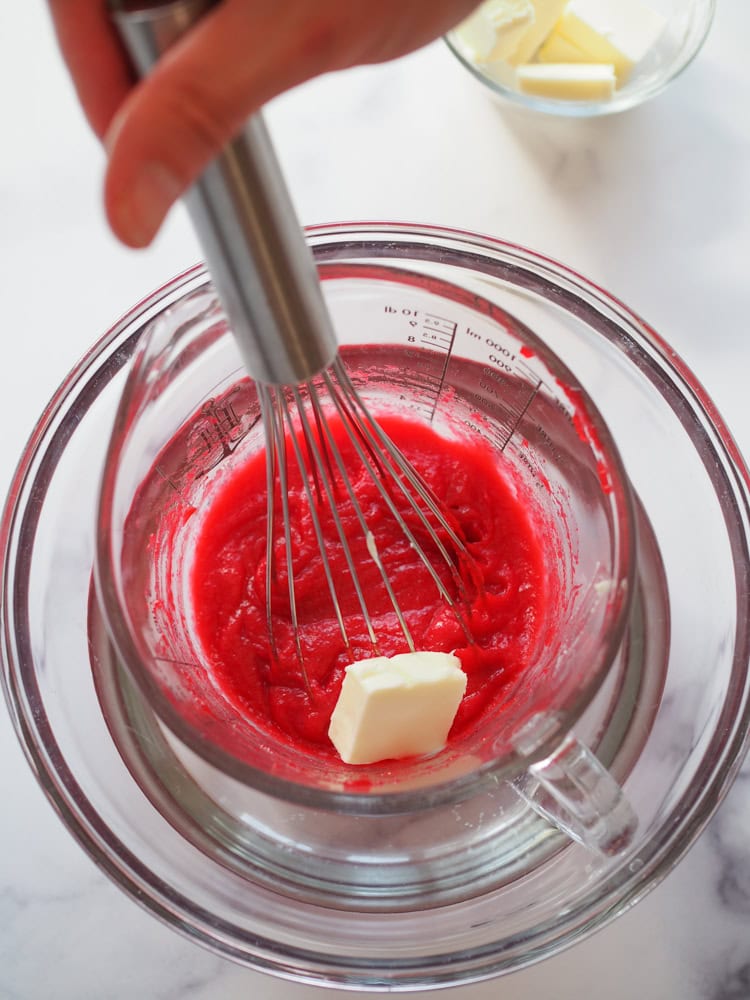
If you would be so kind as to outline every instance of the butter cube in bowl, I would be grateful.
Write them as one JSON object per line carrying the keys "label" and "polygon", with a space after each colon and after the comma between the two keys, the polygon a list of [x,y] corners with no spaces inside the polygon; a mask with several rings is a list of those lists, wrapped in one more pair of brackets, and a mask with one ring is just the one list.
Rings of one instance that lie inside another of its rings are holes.
{"label": "butter cube in bowl", "polygon": [[486,0],[445,39],[460,62],[497,98],[549,114],[583,117],[615,113],[637,105],[659,93],[692,61],[704,42],[713,19],[716,0]]}

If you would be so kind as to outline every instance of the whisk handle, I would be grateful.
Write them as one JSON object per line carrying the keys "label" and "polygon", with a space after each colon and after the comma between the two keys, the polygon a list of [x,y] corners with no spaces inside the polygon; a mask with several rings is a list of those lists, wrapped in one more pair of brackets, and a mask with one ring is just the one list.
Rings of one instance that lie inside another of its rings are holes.
{"label": "whisk handle", "polygon": [[[251,117],[242,132],[230,142],[189,191],[185,200],[220,299],[249,372],[257,381],[269,384],[300,384],[332,363],[338,346],[321,290],[312,255],[305,241],[269,135],[260,112]],[[145,77],[164,52],[199,20],[217,0],[154,0],[109,0],[110,13],[137,72]]]}

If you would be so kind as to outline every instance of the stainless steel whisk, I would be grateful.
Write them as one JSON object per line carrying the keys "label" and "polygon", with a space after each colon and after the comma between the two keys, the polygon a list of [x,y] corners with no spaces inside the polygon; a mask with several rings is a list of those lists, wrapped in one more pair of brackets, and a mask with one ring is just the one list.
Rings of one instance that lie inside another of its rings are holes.
{"label": "stainless steel whisk", "polygon": [[[410,652],[416,649],[407,621],[379,552],[376,533],[371,530],[325,412],[318,386],[311,380],[298,387],[258,386],[266,438],[267,483],[266,612],[271,647],[275,650],[271,594],[275,572],[275,539],[279,521],[283,533],[291,619],[297,656],[305,678],[304,659],[297,618],[287,480],[288,440],[306,496],[323,570],[344,644],[353,659],[334,573],[330,565],[328,551],[332,544],[340,545],[375,656],[381,652],[363,588],[339,510],[340,502],[350,503],[370,557],[374,561]],[[352,381],[340,357],[321,373],[319,381],[344,431],[345,438],[377,488],[381,498],[431,578],[441,599],[451,607],[468,640],[472,640],[462,614],[427,552],[415,534],[394,499],[394,486],[399,490],[454,579],[458,593],[464,594],[464,584],[455,561],[458,554],[468,561],[468,553],[431,491],[375,418]],[[326,537],[317,511],[326,504],[335,526],[335,537]],[[275,486],[278,480],[281,516],[277,519]],[[447,535],[453,552],[442,541],[435,524]],[[343,501],[336,497],[336,482],[343,487]]]}
{"label": "stainless steel whisk", "polygon": [[[393,498],[397,490],[423,527],[429,542],[456,582],[457,593],[464,591],[457,561],[470,558],[463,543],[425,483],[374,418],[339,357],[336,338],[321,291],[313,259],[306,244],[261,114],[257,113],[211,165],[187,195],[187,205],[207,259],[209,270],[249,373],[256,382],[265,434],[267,474],[266,613],[271,650],[275,652],[272,600],[278,531],[283,535],[291,621],[297,656],[305,683],[309,688],[298,621],[290,514],[287,491],[290,461],[296,463],[307,499],[322,566],[344,644],[351,653],[338,587],[329,560],[329,546],[340,544],[374,653],[379,654],[378,640],[347,535],[338,510],[337,482],[351,505],[371,558],[375,561],[408,648],[414,652],[414,642],[389,576],[381,561],[376,538],[359,503],[327,416],[325,398],[344,430],[347,441],[375,482],[380,496],[434,582],[440,598],[451,607],[470,642],[467,625],[429,554],[414,534]],[[166,50],[212,6],[216,0],[175,0],[163,3],[140,0],[110,0],[112,15],[137,71],[145,76]],[[320,504],[328,505],[336,536],[325,536],[319,515]],[[442,540],[437,528],[446,536],[452,552]]]}

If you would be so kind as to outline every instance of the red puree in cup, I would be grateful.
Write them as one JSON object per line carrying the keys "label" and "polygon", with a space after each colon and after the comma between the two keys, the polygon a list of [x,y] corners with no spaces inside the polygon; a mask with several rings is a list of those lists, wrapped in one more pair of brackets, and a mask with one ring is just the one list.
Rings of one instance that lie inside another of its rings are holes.
{"label": "red puree in cup", "polygon": [[[331,423],[363,510],[418,650],[455,651],[467,676],[467,689],[448,738],[456,738],[498,709],[533,652],[549,599],[540,539],[530,516],[498,468],[497,457],[479,443],[444,439],[428,426],[385,415],[379,422],[423,477],[450,517],[470,556],[459,559],[461,582],[457,581],[395,486],[392,495],[459,608],[473,643],[439,591],[335,422]],[[201,519],[190,583],[196,627],[209,670],[225,695],[244,715],[285,743],[321,758],[338,758],[326,732],[349,659],[334,612],[310,513],[294,460],[288,447],[290,516],[293,527],[295,591],[307,682],[300,667],[290,623],[286,561],[281,523],[275,531],[276,578],[272,590],[273,626],[277,654],[272,656],[266,620],[266,469],[262,452],[234,470],[217,486]],[[337,505],[344,522],[382,656],[409,650],[350,504],[340,487]],[[350,640],[352,659],[375,656],[341,547],[331,545],[329,559]],[[325,538],[337,538],[326,502],[318,505]]]}

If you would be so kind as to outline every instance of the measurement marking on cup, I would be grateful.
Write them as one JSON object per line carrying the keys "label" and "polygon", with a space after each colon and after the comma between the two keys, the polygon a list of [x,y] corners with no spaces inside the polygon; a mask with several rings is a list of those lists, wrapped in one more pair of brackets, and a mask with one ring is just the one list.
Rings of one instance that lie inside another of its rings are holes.
{"label": "measurement marking on cup", "polygon": [[[422,324],[422,343],[429,348],[444,352],[445,358],[439,376],[434,376],[428,381],[427,388],[431,390],[432,402],[429,411],[429,419],[431,423],[434,419],[437,404],[444,385],[450,358],[453,349],[457,331],[457,323],[433,314],[425,313]],[[432,386],[428,383],[432,381]]]}
{"label": "measurement marking on cup", "polygon": [[436,347],[450,353],[453,347],[457,329],[457,323],[432,314],[425,314],[422,325],[422,341],[429,346]]}
{"label": "measurement marking on cup", "polygon": [[542,381],[538,380],[520,411],[514,417],[513,411],[509,411],[513,419],[508,433],[500,448],[501,452],[504,451],[513,436],[521,421],[539,392]]}
{"label": "measurement marking on cup", "polygon": [[424,395],[426,390],[431,397],[439,392],[441,387],[441,381],[438,377],[428,373],[405,373],[401,380],[403,385],[416,391],[419,395]]}

